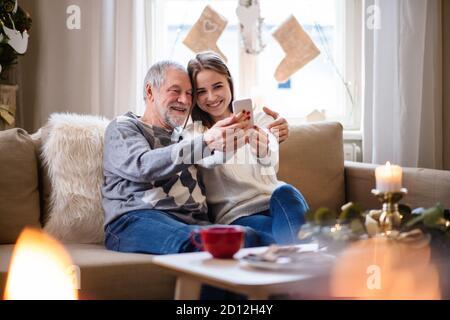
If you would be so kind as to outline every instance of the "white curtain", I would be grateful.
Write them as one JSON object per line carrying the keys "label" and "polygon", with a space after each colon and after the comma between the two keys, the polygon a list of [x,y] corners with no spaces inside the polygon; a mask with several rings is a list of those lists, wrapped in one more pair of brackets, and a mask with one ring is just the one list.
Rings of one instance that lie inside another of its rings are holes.
{"label": "white curtain", "polygon": [[[21,60],[21,88],[24,119],[23,127],[30,131],[36,130],[46,122],[50,114],[56,112],[72,112],[82,114],[101,115],[112,118],[129,110],[137,111],[142,103],[142,83],[146,69],[146,57],[144,15],[144,0],[23,0],[19,3],[29,11],[33,19],[33,28],[30,33],[29,51]],[[81,15],[81,30],[67,29],[66,22],[70,15],[66,11],[70,5],[79,6]]]}
{"label": "white curtain", "polygon": [[[388,161],[407,167],[419,167],[441,169],[443,165],[442,94],[442,47],[441,0],[365,0],[366,20],[370,14],[375,13],[375,23],[366,26],[364,34],[364,69],[364,94],[363,145],[365,162],[383,164]],[[379,27],[372,30],[371,26]]]}
{"label": "white curtain", "polygon": [[[94,25],[92,58],[94,67],[92,74],[93,78],[92,102],[93,112],[112,118],[125,112],[138,110],[143,100],[141,83],[144,78],[141,71],[145,69],[145,49],[143,0],[102,0],[97,4],[93,4],[100,1],[96,0],[91,4],[97,11],[95,16],[91,17]],[[96,106],[100,110],[95,110]]]}

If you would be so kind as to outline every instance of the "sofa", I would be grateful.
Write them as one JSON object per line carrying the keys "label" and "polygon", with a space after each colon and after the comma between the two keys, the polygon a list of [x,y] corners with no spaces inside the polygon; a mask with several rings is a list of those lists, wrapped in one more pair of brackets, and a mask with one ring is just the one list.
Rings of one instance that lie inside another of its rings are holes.
{"label": "sofa", "polygon": [[[327,207],[337,211],[346,203],[351,201],[360,203],[366,209],[379,208],[380,204],[371,192],[375,185],[374,165],[345,162],[343,152],[343,129],[341,124],[330,122],[291,126],[290,137],[288,141],[282,144],[280,152],[279,179],[291,184],[300,189],[312,209]],[[45,172],[41,156],[42,141],[40,136],[33,137],[21,129],[14,129],[0,132],[0,294],[3,294],[14,244],[22,229],[27,226],[42,228],[45,223],[49,194],[52,190]],[[175,278],[152,263],[153,255],[139,254],[128,254],[109,251],[100,243],[67,243],[63,245],[81,271],[79,295],[81,299],[174,299]],[[450,209],[450,172],[425,169],[404,168],[403,184],[410,191],[403,201],[414,207],[423,207],[432,206],[439,202]]]}

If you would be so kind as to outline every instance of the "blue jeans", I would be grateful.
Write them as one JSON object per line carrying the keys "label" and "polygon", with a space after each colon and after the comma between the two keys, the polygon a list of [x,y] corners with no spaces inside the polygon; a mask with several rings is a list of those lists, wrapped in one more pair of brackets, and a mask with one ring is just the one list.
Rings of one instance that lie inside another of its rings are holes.
{"label": "blue jeans", "polygon": [[[105,229],[105,245],[107,249],[115,251],[134,253],[165,254],[170,254],[200,251],[191,242],[190,238],[191,232],[199,228],[200,226],[186,224],[171,216],[163,212],[152,210],[141,210],[128,213],[123,215],[107,225]],[[261,237],[258,232],[246,226],[245,241],[245,247],[253,247],[262,246]]]}
{"label": "blue jeans", "polygon": [[[301,227],[305,222],[305,215],[309,208],[304,198],[301,194],[295,187],[286,184],[275,189],[271,197],[269,210],[249,216],[237,219],[231,224],[249,227],[255,230],[259,233],[262,246],[270,245],[275,242],[278,244],[291,244],[298,243],[298,233]],[[245,296],[235,294],[209,286],[204,286],[202,290],[201,300],[244,300]]]}
{"label": "blue jeans", "polygon": [[[282,245],[298,243],[298,233],[301,227],[305,222],[305,215],[309,207],[301,193],[293,186],[286,184],[275,189],[271,197],[269,210],[249,216],[237,219],[231,224],[236,225],[240,225],[252,228],[261,234],[261,240],[264,245],[269,245],[274,242]],[[273,240],[270,242],[271,236]]]}

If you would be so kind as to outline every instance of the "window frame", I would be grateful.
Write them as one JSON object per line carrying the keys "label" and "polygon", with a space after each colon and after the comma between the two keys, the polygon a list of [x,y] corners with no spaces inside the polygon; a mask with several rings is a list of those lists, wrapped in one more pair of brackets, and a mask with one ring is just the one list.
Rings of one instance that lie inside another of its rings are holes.
{"label": "window frame", "polygon": [[[342,122],[345,130],[354,132],[361,131],[362,115],[362,46],[362,29],[364,17],[362,1],[358,0],[337,0],[340,5],[337,6],[341,9],[337,14],[339,18],[342,22],[342,32],[338,32],[342,37],[337,43],[344,43],[341,59],[337,64],[343,67],[342,76],[347,84],[354,101],[353,106],[346,97],[346,89],[341,90],[341,95],[340,99],[345,99],[344,108],[344,118],[340,119],[330,118],[326,120]],[[149,66],[155,61],[164,60],[163,51],[158,48],[158,44],[164,44],[168,37],[164,19],[164,7],[168,0],[145,0],[145,7],[146,17],[151,17],[150,21],[146,18],[147,52],[147,62]],[[245,53],[245,49],[241,45],[237,44],[239,48],[239,87],[235,88],[240,96],[251,96],[251,91],[253,86],[258,83],[258,56]],[[293,124],[300,123],[305,123],[306,119],[288,117],[288,121]],[[237,7],[239,0],[221,0],[224,1],[235,1]],[[197,1],[195,0],[184,0],[187,1]]]}

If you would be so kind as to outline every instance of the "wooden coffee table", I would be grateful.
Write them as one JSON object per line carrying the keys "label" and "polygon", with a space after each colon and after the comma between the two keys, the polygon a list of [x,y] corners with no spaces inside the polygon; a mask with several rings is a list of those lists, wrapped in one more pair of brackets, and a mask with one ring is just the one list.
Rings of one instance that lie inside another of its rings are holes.
{"label": "wooden coffee table", "polygon": [[[296,297],[313,298],[317,297],[321,298],[328,297],[328,276],[315,276],[299,272],[258,269],[247,265],[238,259],[250,253],[260,253],[268,248],[263,247],[242,249],[235,255],[235,259],[225,260],[215,259],[208,253],[204,252],[159,256],[154,258],[153,262],[173,274],[177,276],[175,295],[175,300],[199,300],[201,284],[206,284],[245,295],[252,300],[267,300],[272,295],[289,294],[294,293]],[[301,246],[310,249],[314,246],[309,244]]]}

